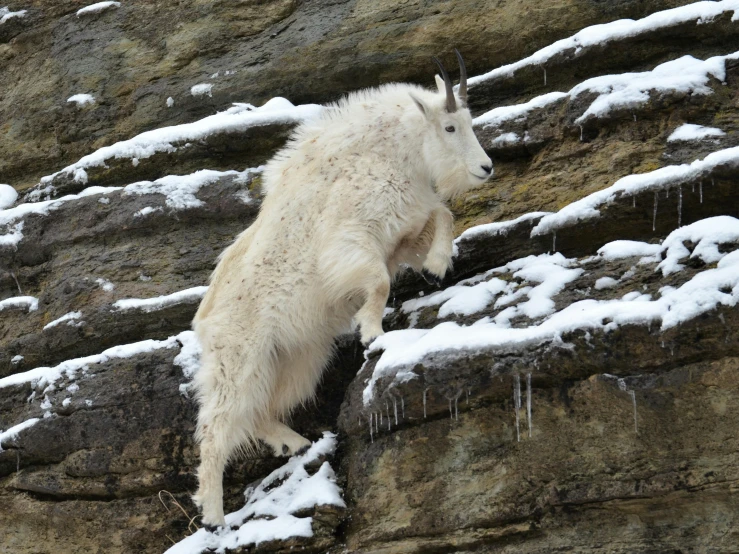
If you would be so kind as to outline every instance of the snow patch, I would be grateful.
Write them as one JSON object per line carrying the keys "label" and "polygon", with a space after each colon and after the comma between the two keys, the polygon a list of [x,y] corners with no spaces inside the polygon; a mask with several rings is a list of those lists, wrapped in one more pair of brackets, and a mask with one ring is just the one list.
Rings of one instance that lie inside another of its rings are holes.
{"label": "snow patch", "polygon": [[115,286],[112,282],[104,278],[97,278],[95,281],[104,291],[109,292],[113,290],[114,290]]}
{"label": "snow patch", "polygon": [[[53,384],[61,378],[65,377],[72,381],[76,380],[78,371],[85,371],[87,366],[105,363],[114,359],[125,359],[141,354],[152,352],[156,350],[176,348],[183,342],[179,339],[181,335],[172,336],[164,340],[154,340],[150,339],[109,348],[101,353],[65,361],[53,367],[40,367],[24,372],[0,378],[0,388],[30,383],[34,387],[42,389]],[[183,333],[191,333],[190,330]]]}
{"label": "snow patch", "polygon": [[12,18],[21,18],[26,16],[27,10],[20,10],[12,13],[8,7],[0,8],[0,25]]}
{"label": "snow patch", "polygon": [[[553,297],[582,272],[577,261],[564,259],[560,254],[527,257],[488,271],[485,275],[514,270],[513,276],[522,281],[521,285],[510,284],[496,303],[496,307],[503,307],[526,296],[528,300],[504,309],[494,318],[484,317],[468,326],[446,321],[430,329],[408,329],[388,332],[375,340],[367,352],[382,352],[363,393],[364,404],[369,405],[373,401],[375,384],[380,377],[392,377],[396,384],[415,378],[413,367],[425,359],[438,358],[447,353],[463,354],[484,351],[513,352],[546,343],[560,342],[562,336],[576,330],[609,332],[627,324],[646,325],[658,323],[663,332],[720,306],[735,307],[739,302],[739,219],[719,215],[673,231],[658,248],[667,255],[655,269],[665,276],[685,268],[678,262],[688,257],[699,257],[707,264],[717,264],[698,273],[679,287],[663,287],[657,300],[636,290],[620,298],[604,300],[587,299],[576,302],[556,312]],[[648,254],[656,264],[656,246],[623,241],[606,245],[601,251],[604,257]],[[435,305],[453,298],[468,287],[459,284],[430,296],[428,305]],[[531,320],[544,318],[525,326],[511,327],[511,318],[524,315]],[[403,304],[403,311],[419,309],[423,303],[417,299]],[[606,288],[616,283],[616,279],[604,278],[596,288]],[[734,251],[722,252],[719,245],[735,245]],[[692,253],[684,246],[685,241],[695,245]]]}
{"label": "snow patch", "polygon": [[[226,171],[200,170],[188,175],[169,175],[153,181],[143,181],[127,185],[123,190],[124,195],[162,194],[166,196],[165,205],[174,210],[180,210],[199,207],[205,204],[194,195],[203,187],[209,185],[226,176],[233,175],[240,181],[246,181],[250,176],[261,172],[261,167],[247,169],[241,172],[233,170]],[[148,207],[139,211],[136,215],[143,216],[155,211],[154,208]]]}
{"label": "snow patch", "polygon": [[635,108],[649,102],[651,92],[661,94],[673,92],[696,95],[711,95],[713,91],[708,85],[711,76],[723,82],[725,78],[725,64],[727,60],[739,59],[739,52],[724,56],[716,56],[703,61],[688,55],[659,65],[651,71],[600,76],[586,80],[570,90],[568,94],[573,99],[585,92],[595,93],[599,95],[574,123],[579,124],[591,117],[602,117],[617,109]]}
{"label": "snow patch", "polygon": [[0,210],[4,210],[11,207],[15,202],[18,196],[17,192],[14,188],[9,185],[5,184],[0,184]]}
{"label": "snow patch", "polygon": [[49,185],[56,176],[63,173],[72,174],[79,169],[103,166],[108,159],[131,158],[146,159],[159,152],[173,152],[177,150],[177,144],[202,140],[214,134],[242,131],[251,127],[285,123],[296,123],[317,117],[324,108],[314,104],[295,106],[284,98],[273,98],[262,107],[249,109],[246,105],[237,106],[194,122],[151,130],[140,134],[132,138],[99,149],[60,171],[42,178],[35,191],[28,194],[29,199],[36,200],[49,193],[43,185]]}
{"label": "snow patch", "polygon": [[77,311],[75,312],[70,312],[51,322],[44,326],[43,329],[44,330],[54,327],[60,324],[60,323],[67,322],[67,325],[78,326],[83,322],[75,322],[82,317],[82,311]]}
{"label": "snow patch", "polygon": [[[67,202],[98,194],[108,194],[120,189],[120,187],[101,187],[95,186],[86,188],[78,194],[68,195],[57,199],[38,202],[34,202],[24,203],[9,209],[0,210],[0,228],[6,227],[6,234],[0,234],[0,245],[4,244],[17,245],[22,239],[23,218],[31,214],[43,215],[44,216],[57,209],[63,204]],[[84,176],[86,182],[86,173]],[[85,170],[81,170],[83,174]]]}
{"label": "snow patch", "polygon": [[201,83],[195,85],[191,87],[190,91],[192,96],[197,97],[202,96],[207,94],[207,96],[212,97],[212,89],[213,85],[210,83]]}
{"label": "snow patch", "polygon": [[174,364],[179,366],[182,370],[185,377],[191,380],[200,367],[200,357],[202,353],[202,349],[196,335],[193,331],[184,331],[178,335],[178,339],[182,346],[179,354],[174,359]]}
{"label": "snow patch", "polygon": [[188,302],[201,300],[208,290],[208,286],[198,286],[173,293],[168,295],[144,299],[123,299],[116,301],[113,305],[113,309],[121,311],[126,311],[134,309],[148,313],[160,310],[170,306]]}
{"label": "snow patch", "polygon": [[166,103],[167,107],[169,108],[173,107],[175,103],[173,98],[171,96],[167,98]]}
{"label": "snow patch", "polygon": [[691,163],[674,166],[667,166],[648,173],[629,175],[620,179],[610,187],[594,193],[584,198],[566,206],[556,213],[544,216],[532,230],[531,237],[554,232],[558,229],[571,226],[577,222],[601,216],[598,207],[612,202],[620,196],[632,196],[648,190],[660,190],[698,179],[703,176],[708,174],[719,166],[739,166],[739,146],[716,151],[710,154],[701,160],[697,160]]}
{"label": "snow patch", "polygon": [[0,452],[3,452],[2,445],[3,441],[13,440],[17,439],[20,432],[35,425],[39,420],[39,418],[32,418],[10,428],[3,432],[0,430]]}
{"label": "snow patch", "polygon": [[543,66],[552,58],[571,50],[577,54],[584,48],[597,45],[601,45],[661,29],[694,21],[698,24],[707,22],[727,12],[733,12],[732,22],[738,20],[739,0],[723,0],[718,2],[712,1],[702,1],[675,8],[654,13],[640,20],[623,19],[604,24],[590,26],[569,37],[558,41],[517,62],[500,67],[484,74],[468,79],[468,85],[472,86],[493,79],[511,77],[520,69],[531,66]]}
{"label": "snow patch", "polygon": [[605,260],[612,261],[632,257],[654,257],[661,253],[663,249],[662,245],[656,244],[652,244],[639,241],[623,240],[617,240],[606,244],[598,250],[599,256]]}
{"label": "snow patch", "polygon": [[456,245],[463,241],[475,238],[482,235],[493,236],[503,236],[507,235],[509,231],[524,222],[542,218],[553,213],[551,212],[530,212],[512,220],[478,225],[466,230],[454,241]]}
{"label": "snow patch", "polygon": [[67,99],[67,103],[71,102],[75,103],[79,108],[88,104],[95,104],[95,98],[90,94],[77,94],[72,96]]}
{"label": "snow patch", "polygon": [[725,135],[725,132],[717,128],[707,127],[699,125],[686,123],[677,128],[667,139],[667,142],[684,141],[692,141],[701,140],[707,138],[717,138]]}
{"label": "snow patch", "polygon": [[[662,249],[665,253],[665,259],[661,261],[657,267],[666,276],[684,269],[684,265],[680,264],[679,261],[688,258],[693,259],[698,258],[707,264],[716,263],[727,254],[719,251],[719,245],[726,244],[734,244],[739,245],[739,220],[729,216],[717,216],[698,221],[690,225],[682,227],[672,232],[665,240],[662,245]],[[692,254],[683,243],[688,242],[695,244]]]}
{"label": "snow patch", "polygon": [[602,290],[612,288],[618,285],[619,281],[611,277],[606,277],[608,276],[597,279],[594,286],[596,290]]}
{"label": "snow patch", "polygon": [[17,297],[12,297],[4,300],[0,300],[0,311],[7,309],[22,308],[20,309],[26,308],[28,312],[35,311],[38,309],[38,299],[31,296],[21,296]]}
{"label": "snow patch", "polygon": [[76,13],[77,17],[94,13],[98,13],[103,11],[112,7],[120,7],[121,3],[116,1],[103,1],[85,7],[80,9]]}
{"label": "snow patch", "polygon": [[160,207],[155,208],[148,206],[138,210],[138,211],[134,213],[134,218],[147,216],[148,215],[152,213],[158,212],[162,212],[164,210]]}
{"label": "snow patch", "polygon": [[537,97],[525,103],[514,105],[497,107],[479,116],[473,120],[473,126],[492,127],[498,127],[505,123],[513,121],[519,121],[527,118],[533,110],[546,107],[569,95],[563,92],[551,92]]}

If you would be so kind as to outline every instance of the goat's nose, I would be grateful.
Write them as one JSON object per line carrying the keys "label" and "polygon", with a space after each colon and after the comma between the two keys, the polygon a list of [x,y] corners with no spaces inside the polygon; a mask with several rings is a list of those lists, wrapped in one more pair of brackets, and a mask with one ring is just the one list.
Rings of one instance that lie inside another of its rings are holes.
{"label": "goat's nose", "polygon": [[492,165],[481,165],[482,170],[483,169],[486,174],[490,174],[492,171]]}

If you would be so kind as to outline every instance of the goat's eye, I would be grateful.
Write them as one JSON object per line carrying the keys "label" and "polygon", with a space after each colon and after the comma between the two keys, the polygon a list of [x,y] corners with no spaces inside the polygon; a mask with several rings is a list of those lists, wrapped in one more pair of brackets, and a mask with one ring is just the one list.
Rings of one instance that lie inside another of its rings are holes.
{"label": "goat's eye", "polygon": [[448,126],[444,128],[446,129],[445,130],[450,133],[455,132],[455,127],[453,126]]}

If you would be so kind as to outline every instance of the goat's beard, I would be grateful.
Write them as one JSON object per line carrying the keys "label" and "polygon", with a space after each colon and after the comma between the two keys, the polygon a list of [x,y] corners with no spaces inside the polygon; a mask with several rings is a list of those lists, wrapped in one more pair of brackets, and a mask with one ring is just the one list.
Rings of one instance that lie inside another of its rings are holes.
{"label": "goat's beard", "polygon": [[457,197],[472,189],[477,188],[486,182],[478,179],[471,181],[472,177],[466,167],[460,164],[454,167],[440,176],[435,183],[435,189],[437,193],[443,200],[448,201]]}

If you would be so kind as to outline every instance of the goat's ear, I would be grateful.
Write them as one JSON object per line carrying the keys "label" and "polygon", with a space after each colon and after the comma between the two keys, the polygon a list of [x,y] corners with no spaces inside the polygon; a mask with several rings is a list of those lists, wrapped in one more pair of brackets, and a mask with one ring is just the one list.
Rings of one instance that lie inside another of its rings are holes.
{"label": "goat's ear", "polygon": [[425,116],[426,120],[430,118],[430,108],[418,97],[413,93],[409,92],[410,97],[411,97],[415,104],[421,112]]}
{"label": "goat's ear", "polygon": [[437,74],[435,76],[435,80],[437,87],[439,93],[446,95],[445,83],[443,79]]}

